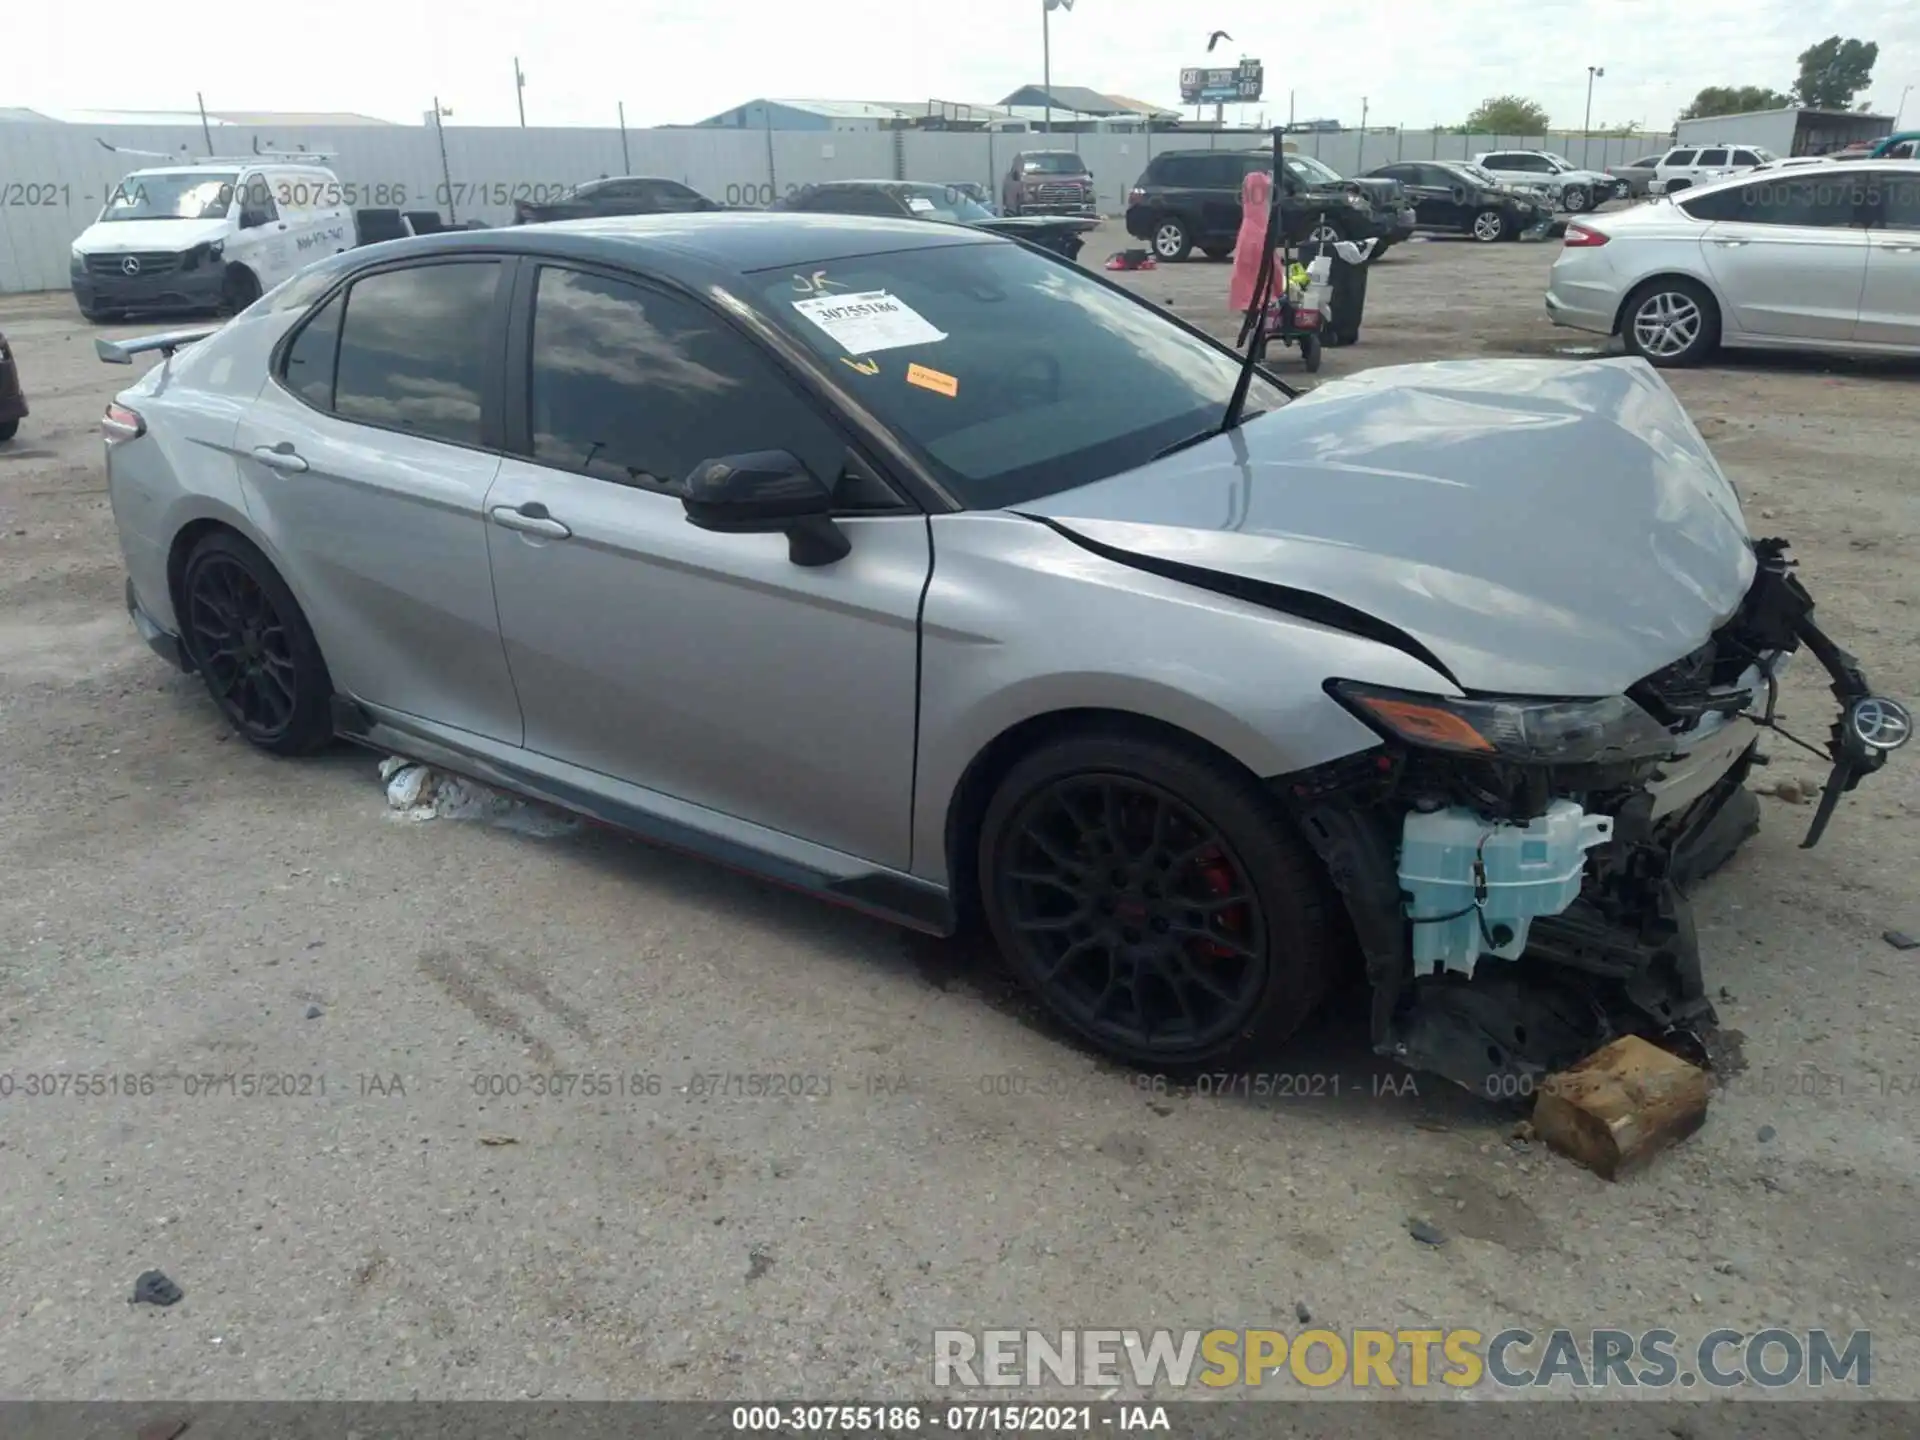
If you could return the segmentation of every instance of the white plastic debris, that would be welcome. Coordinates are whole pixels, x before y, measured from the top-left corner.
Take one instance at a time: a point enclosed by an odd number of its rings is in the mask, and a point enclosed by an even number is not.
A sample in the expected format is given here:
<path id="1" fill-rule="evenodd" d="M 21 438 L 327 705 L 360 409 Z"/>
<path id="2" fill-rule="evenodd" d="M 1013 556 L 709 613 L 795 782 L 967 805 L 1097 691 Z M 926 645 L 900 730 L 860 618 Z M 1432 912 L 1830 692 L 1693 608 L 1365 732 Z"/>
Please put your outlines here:
<path id="1" fill-rule="evenodd" d="M 555 838 L 576 833 L 582 826 L 577 818 L 557 810 L 513 796 L 396 755 L 382 761 L 378 770 L 386 786 L 390 820 L 417 822 L 436 819 L 475 820 L 535 838 Z"/>

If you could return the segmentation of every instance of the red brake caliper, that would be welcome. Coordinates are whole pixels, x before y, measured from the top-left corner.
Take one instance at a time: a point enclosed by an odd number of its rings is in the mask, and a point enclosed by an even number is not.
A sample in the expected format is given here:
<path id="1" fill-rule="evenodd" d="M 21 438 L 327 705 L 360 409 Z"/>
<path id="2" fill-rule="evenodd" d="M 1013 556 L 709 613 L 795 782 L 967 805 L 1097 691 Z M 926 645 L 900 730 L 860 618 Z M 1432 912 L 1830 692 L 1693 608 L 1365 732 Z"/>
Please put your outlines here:
<path id="1" fill-rule="evenodd" d="M 1215 847 L 1199 856 L 1195 863 L 1208 892 L 1217 897 L 1226 897 L 1236 890 L 1234 869 L 1229 861 Z M 1247 919 L 1245 904 L 1237 904 L 1220 911 L 1221 928 L 1236 935 L 1244 933 Z M 1230 958 L 1237 952 L 1214 941 L 1200 940 L 1195 942 L 1197 949 L 1202 953 L 1215 958 Z"/>

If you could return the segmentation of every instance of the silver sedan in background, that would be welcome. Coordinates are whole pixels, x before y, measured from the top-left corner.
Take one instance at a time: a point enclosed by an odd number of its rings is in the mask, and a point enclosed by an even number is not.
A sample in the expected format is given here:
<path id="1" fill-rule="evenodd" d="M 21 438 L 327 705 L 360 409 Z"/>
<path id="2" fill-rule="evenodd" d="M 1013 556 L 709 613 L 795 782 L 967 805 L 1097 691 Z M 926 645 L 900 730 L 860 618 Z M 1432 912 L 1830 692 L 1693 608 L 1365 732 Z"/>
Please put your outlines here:
<path id="1" fill-rule="evenodd" d="M 1722 346 L 1886 355 L 1920 355 L 1920 167 L 1880 161 L 1760 169 L 1696 186 L 1676 196 L 1618 213 L 1573 221 L 1552 271 L 1545 306 L 1554 324 L 1620 337 L 1628 350 L 1661 367 L 1700 363 Z"/>

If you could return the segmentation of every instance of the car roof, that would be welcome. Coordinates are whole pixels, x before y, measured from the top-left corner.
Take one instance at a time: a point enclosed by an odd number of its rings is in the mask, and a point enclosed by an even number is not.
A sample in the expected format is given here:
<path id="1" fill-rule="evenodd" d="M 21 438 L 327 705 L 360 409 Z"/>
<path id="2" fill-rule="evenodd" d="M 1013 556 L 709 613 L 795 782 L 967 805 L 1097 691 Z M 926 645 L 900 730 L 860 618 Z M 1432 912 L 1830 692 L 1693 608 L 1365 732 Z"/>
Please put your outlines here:
<path id="1" fill-rule="evenodd" d="M 484 252 L 541 255 L 635 267 L 692 285 L 716 277 L 852 256 L 969 244 L 1013 244 L 986 231 L 928 224 L 917 219 L 809 213 L 721 212 L 597 218 L 467 231 L 451 231 L 390 241 L 346 253 L 384 260 L 419 255 Z"/>
<path id="2" fill-rule="evenodd" d="M 1752 184 L 1751 172 L 1743 172 L 1698 182 L 1681 191 L 1669 193 L 1676 201 Z M 1849 160 L 1830 161 L 1823 169 L 1846 173 L 1855 173 L 1877 176 L 1886 174 L 1890 165 L 1898 165 L 1902 163 L 1883 160 Z"/>

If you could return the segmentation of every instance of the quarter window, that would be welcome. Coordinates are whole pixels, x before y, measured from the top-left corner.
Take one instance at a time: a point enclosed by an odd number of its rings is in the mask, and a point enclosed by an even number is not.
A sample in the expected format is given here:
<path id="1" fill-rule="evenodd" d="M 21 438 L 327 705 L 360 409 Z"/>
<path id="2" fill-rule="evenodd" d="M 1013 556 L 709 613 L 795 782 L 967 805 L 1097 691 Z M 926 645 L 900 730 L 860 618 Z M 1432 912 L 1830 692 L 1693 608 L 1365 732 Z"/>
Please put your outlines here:
<path id="1" fill-rule="evenodd" d="M 347 293 L 334 383 L 334 410 L 342 418 L 461 444 L 476 445 L 480 442 L 484 358 L 501 266 L 495 261 L 425 265 L 376 273 L 354 282 Z"/>
<path id="2" fill-rule="evenodd" d="M 303 324 L 286 351 L 282 374 L 285 385 L 311 406 L 323 410 L 333 410 L 335 368 L 338 351 L 340 324 L 345 305 L 345 292 L 335 296 L 317 313 Z"/>
<path id="3" fill-rule="evenodd" d="M 846 443 L 745 338 L 693 303 L 612 278 L 547 266 L 539 272 L 533 326 L 529 402 L 533 459 L 540 464 L 620 484 L 675 490 L 700 463 L 722 456 L 768 450 L 788 450 L 831 485 L 843 469 Z"/>
<path id="4" fill-rule="evenodd" d="M 1685 167 L 1694 164 L 1696 151 L 1689 149 L 1684 150 L 1676 150 L 1668 154 L 1663 164 L 1670 167 Z"/>

